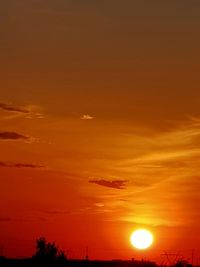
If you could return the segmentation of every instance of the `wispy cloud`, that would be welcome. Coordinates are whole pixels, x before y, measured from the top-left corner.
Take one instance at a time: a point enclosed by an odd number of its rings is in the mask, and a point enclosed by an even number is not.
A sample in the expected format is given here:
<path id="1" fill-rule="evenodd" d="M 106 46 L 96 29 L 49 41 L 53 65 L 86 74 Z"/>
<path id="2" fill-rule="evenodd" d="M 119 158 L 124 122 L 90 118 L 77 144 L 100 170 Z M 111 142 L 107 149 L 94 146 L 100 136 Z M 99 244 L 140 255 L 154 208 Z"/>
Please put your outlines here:
<path id="1" fill-rule="evenodd" d="M 0 217 L 0 222 L 8 222 L 12 221 L 12 218 L 8 217 Z"/>
<path id="2" fill-rule="evenodd" d="M 95 179 L 93 180 L 89 180 L 90 183 L 93 183 L 101 186 L 117 189 L 124 189 L 126 185 L 127 181 L 125 180 L 118 180 L 110 181 L 102 179 L 97 180 Z"/>
<path id="3" fill-rule="evenodd" d="M 168 226 L 181 225 L 188 222 L 198 223 L 196 214 L 198 211 L 199 196 L 200 150 L 200 122 L 197 118 L 186 122 L 176 122 L 176 124 L 167 130 L 153 131 L 150 129 L 133 131 L 129 134 L 122 134 L 117 152 L 121 156 L 113 160 L 99 160 L 99 164 L 104 167 L 102 171 L 89 178 L 89 182 L 101 186 L 127 190 L 98 191 L 96 203 L 102 203 L 101 205 L 94 205 L 95 212 L 101 212 L 115 219 L 133 222 L 140 224 L 159 225 L 166 225 Z M 110 177 L 107 179 L 100 179 L 94 177 Z M 116 177 L 124 177 L 125 181 L 122 181 Z M 91 188 L 91 195 L 93 192 L 93 188 Z"/>
<path id="4" fill-rule="evenodd" d="M 22 117 L 28 119 L 34 119 L 32 118 L 43 119 L 44 117 L 44 115 L 40 112 L 41 110 L 41 108 L 35 105 L 18 106 L 11 104 L 4 103 L 0 102 L 0 109 L 9 114 L 4 114 L 2 115 L 2 119 L 6 120 L 18 118 Z"/>
<path id="5" fill-rule="evenodd" d="M 25 140 L 27 141 L 31 139 L 27 136 L 17 133 L 18 132 L 2 131 L 4 132 L 0 132 L 0 139 L 5 140 Z"/>
<path id="6" fill-rule="evenodd" d="M 59 215 L 66 214 L 70 214 L 70 212 L 65 210 L 46 210 L 42 212 L 48 215 Z"/>
<path id="7" fill-rule="evenodd" d="M 81 116 L 81 119 L 84 120 L 93 120 L 95 118 L 93 116 L 86 114 L 85 114 Z"/>
<path id="8" fill-rule="evenodd" d="M 4 216 L 0 217 L 0 223 L 6 223 L 25 222 L 25 223 L 33 221 L 46 221 L 46 219 L 40 217 L 34 216 L 27 216 L 21 217 L 23 216 L 15 217 L 8 217 L 10 216 L 6 217 L 7 216 L 3 217 Z"/>
<path id="9" fill-rule="evenodd" d="M 6 162 L 0 161 L 0 167 L 16 168 L 43 168 L 43 166 L 41 165 L 26 163 L 18 163 Z"/>
<path id="10" fill-rule="evenodd" d="M 6 111 L 15 112 L 26 114 L 30 113 L 30 110 L 27 109 L 22 107 L 18 107 L 11 104 L 0 103 L 0 108 Z"/>

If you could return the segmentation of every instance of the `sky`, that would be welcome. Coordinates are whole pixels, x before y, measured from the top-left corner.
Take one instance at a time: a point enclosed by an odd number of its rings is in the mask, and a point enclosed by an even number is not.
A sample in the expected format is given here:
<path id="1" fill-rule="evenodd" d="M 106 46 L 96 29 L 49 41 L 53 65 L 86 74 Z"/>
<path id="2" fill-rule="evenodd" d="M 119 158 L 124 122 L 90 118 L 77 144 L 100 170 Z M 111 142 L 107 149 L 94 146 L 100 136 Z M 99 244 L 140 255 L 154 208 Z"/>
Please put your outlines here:
<path id="1" fill-rule="evenodd" d="M 184 258 L 191 261 L 192 249 L 195 249 L 195 261 L 199 264 L 200 256 L 199 202 L 200 174 L 200 49 L 200 0 L 123 0 L 95 0 L 1 0 L 0 5 L 0 184 L 0 253 L 10 257 L 21 257 L 33 255 L 36 237 L 44 236 L 51 241 L 55 241 L 72 258 L 83 258 L 86 252 L 85 247 L 89 247 L 89 257 L 95 259 L 116 259 L 145 258 L 166 261 L 165 257 L 159 256 L 165 251 L 183 254 Z M 150 250 L 141 253 L 132 248 L 129 241 L 130 233 L 138 227 L 144 227 L 152 231 L 156 241 Z"/>

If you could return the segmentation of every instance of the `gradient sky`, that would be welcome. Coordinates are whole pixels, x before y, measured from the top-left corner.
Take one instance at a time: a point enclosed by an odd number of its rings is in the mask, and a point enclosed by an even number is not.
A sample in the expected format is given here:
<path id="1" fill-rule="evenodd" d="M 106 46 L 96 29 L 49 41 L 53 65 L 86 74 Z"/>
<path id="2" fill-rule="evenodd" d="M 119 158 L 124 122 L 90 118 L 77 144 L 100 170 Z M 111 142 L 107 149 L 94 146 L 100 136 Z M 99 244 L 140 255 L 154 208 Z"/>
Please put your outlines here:
<path id="1" fill-rule="evenodd" d="M 163 250 L 181 252 L 188 260 L 194 248 L 196 263 L 200 256 L 199 204 L 200 200 L 200 74 L 200 0 L 194 0 L 94 0 L 1 0 L 0 5 L 0 184 L 0 252 L 8 256 L 28 256 L 33 254 L 35 238 L 45 236 L 51 241 L 55 240 L 68 253 L 69 257 L 84 257 L 85 247 L 89 246 L 90 257 L 100 259 L 142 257 L 158 259 Z M 151 250 L 142 255 L 132 249 L 129 242 L 129 234 L 136 228 L 144 226 L 155 233 L 155 243 Z"/>

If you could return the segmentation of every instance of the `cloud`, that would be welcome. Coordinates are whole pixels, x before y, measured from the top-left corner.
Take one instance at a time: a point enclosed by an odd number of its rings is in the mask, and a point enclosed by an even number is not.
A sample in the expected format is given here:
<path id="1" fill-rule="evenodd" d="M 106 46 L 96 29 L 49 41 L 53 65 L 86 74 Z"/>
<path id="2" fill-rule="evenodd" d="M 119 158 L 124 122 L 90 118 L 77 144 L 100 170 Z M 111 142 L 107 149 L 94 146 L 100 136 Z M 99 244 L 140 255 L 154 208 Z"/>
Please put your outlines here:
<path id="1" fill-rule="evenodd" d="M 34 164 L 28 164 L 20 163 L 4 162 L 0 161 L 0 167 L 4 167 L 15 168 L 43 168 L 43 166 Z"/>
<path id="2" fill-rule="evenodd" d="M 30 110 L 29 110 L 25 108 L 17 107 L 10 104 L 0 103 L 0 108 L 6 111 L 21 113 L 26 114 L 30 113 Z"/>
<path id="3" fill-rule="evenodd" d="M 7 222 L 12 221 L 12 218 L 8 217 L 0 217 L 0 222 Z"/>
<path id="4" fill-rule="evenodd" d="M 14 132 L 10 132 L 4 131 L 6 132 L 0 132 L 0 139 L 5 140 L 27 140 L 27 142 L 30 138 L 21 134 Z"/>
<path id="5" fill-rule="evenodd" d="M 86 114 L 85 114 L 81 116 L 81 119 L 84 120 L 90 120 L 94 119 L 94 117 L 90 115 Z"/>
<path id="6" fill-rule="evenodd" d="M 57 215 L 68 214 L 71 212 L 67 211 L 62 210 L 64 211 L 60 210 L 47 210 L 42 212 L 49 215 Z"/>
<path id="7" fill-rule="evenodd" d="M 23 117 L 27 119 L 31 119 L 35 118 L 38 119 L 42 119 L 46 117 L 40 112 L 41 110 L 41 108 L 35 105 L 29 105 L 21 107 L 10 104 L 0 102 L 0 109 L 8 113 L 12 113 L 8 115 L 6 114 L 5 116 L 4 113 L 1 119 L 7 120 L 12 119 Z"/>
<path id="8" fill-rule="evenodd" d="M 24 217 L 26 218 L 18 217 L 8 217 L 4 216 L 6 217 L 0 217 L 0 223 L 7 223 L 12 222 L 10 223 L 15 222 L 27 222 L 34 221 L 40 219 L 38 220 L 43 221 L 46 219 L 40 218 L 34 218 L 30 217 L 32 218 L 27 217 L 29 218 Z"/>
<path id="9" fill-rule="evenodd" d="M 117 189 L 124 189 L 127 181 L 125 180 L 118 180 L 110 181 L 102 179 L 98 179 L 100 180 L 89 180 L 90 183 L 93 183 L 101 186 Z"/>

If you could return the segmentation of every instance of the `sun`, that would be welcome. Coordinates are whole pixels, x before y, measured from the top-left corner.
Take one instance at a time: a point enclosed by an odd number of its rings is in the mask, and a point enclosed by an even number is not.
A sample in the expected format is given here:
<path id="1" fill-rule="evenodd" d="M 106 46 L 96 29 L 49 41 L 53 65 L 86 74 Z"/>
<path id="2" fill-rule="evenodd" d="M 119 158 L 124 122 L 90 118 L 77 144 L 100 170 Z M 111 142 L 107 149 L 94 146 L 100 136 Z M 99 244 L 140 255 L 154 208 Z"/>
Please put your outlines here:
<path id="1" fill-rule="evenodd" d="M 135 231 L 131 234 L 130 240 L 132 245 L 132 246 L 140 250 L 144 250 L 148 248 L 152 245 L 154 240 L 153 235 L 151 232 L 145 229 L 139 229 Z"/>

